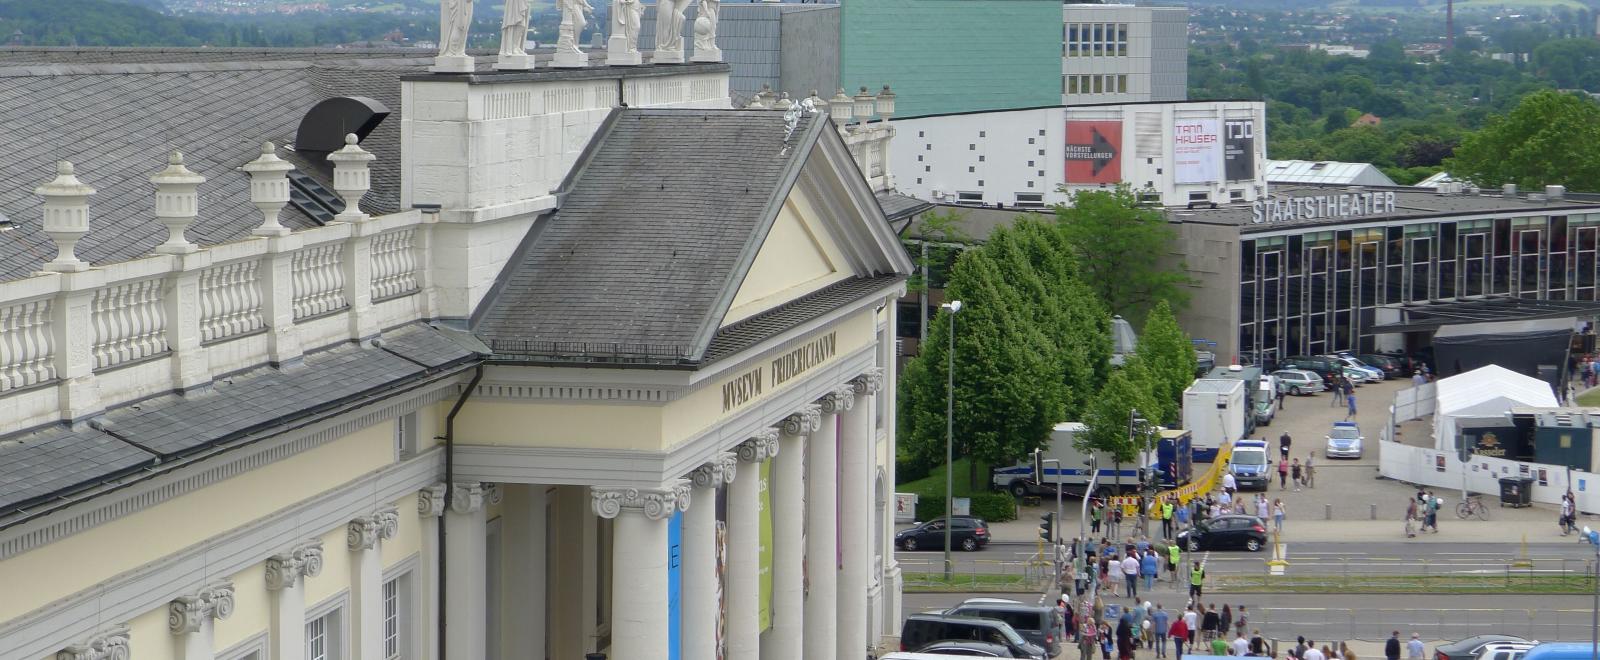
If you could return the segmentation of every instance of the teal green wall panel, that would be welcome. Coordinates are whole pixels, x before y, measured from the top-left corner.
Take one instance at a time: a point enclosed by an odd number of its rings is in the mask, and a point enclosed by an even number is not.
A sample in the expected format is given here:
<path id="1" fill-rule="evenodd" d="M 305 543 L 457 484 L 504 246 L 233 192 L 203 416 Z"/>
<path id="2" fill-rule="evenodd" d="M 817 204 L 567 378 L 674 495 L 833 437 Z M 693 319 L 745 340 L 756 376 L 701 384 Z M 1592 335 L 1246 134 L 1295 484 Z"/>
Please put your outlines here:
<path id="1" fill-rule="evenodd" d="M 1061 104 L 1062 3 L 1058 0 L 841 0 L 842 12 L 840 82 L 852 93 L 864 84 L 874 91 L 889 83 L 897 95 L 896 115 L 904 117 Z"/>

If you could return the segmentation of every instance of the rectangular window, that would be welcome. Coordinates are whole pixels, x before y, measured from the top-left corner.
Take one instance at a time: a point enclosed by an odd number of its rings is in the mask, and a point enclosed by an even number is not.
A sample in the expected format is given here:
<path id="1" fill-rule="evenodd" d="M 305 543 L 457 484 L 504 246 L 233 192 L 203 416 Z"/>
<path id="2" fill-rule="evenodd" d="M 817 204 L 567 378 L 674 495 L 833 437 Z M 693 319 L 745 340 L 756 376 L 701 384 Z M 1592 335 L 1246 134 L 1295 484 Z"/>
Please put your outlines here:
<path id="1" fill-rule="evenodd" d="M 1209 193 L 1205 191 L 1192 191 L 1188 193 L 1188 201 L 1193 202 L 1205 202 L 1209 201 Z"/>
<path id="2" fill-rule="evenodd" d="M 342 596 L 307 613 L 307 622 L 305 626 L 305 660 L 344 660 L 344 624 L 342 607 L 344 600 Z"/>
<path id="3" fill-rule="evenodd" d="M 957 191 L 957 204 L 966 204 L 979 205 L 983 203 L 983 192 L 963 192 Z"/>
<path id="4" fill-rule="evenodd" d="M 1092 54 L 1097 57 L 1104 55 L 1104 46 L 1105 32 L 1103 24 L 1093 24 L 1092 39 Z"/>
<path id="5" fill-rule="evenodd" d="M 1229 191 L 1229 197 L 1231 202 L 1240 202 L 1244 200 L 1244 191 L 1239 189 L 1234 189 Z"/>
<path id="6" fill-rule="evenodd" d="M 416 455 L 418 451 L 417 422 L 417 414 L 413 412 L 396 418 L 395 435 L 395 441 L 398 460 L 408 459 Z"/>
<path id="7" fill-rule="evenodd" d="M 1092 76 L 1093 88 L 1093 93 L 1103 93 L 1103 78 L 1100 76 Z"/>
<path id="8" fill-rule="evenodd" d="M 1117 54 L 1120 58 L 1128 55 L 1128 24 L 1118 24 Z"/>
<path id="9" fill-rule="evenodd" d="M 1127 93 L 1128 89 L 1128 76 L 1125 74 L 1119 74 L 1117 77 L 1117 89 L 1118 93 Z"/>
<path id="10" fill-rule="evenodd" d="M 1078 81 L 1077 76 L 1064 76 L 1067 80 L 1067 93 L 1071 94 L 1075 94 L 1079 93 Z M 1030 143 L 1033 143 L 1033 138 L 1030 138 Z"/>
<path id="11" fill-rule="evenodd" d="M 1044 208 L 1043 193 L 1033 192 L 1020 192 L 1015 194 L 1015 199 L 1014 206 L 1021 208 Z"/>
<path id="12" fill-rule="evenodd" d="M 1068 27 L 1067 48 L 1067 53 L 1069 57 L 1075 57 L 1079 55 L 1079 26 L 1076 24 L 1070 24 Z"/>
<path id="13" fill-rule="evenodd" d="M 396 660 L 404 657 L 402 652 L 401 613 L 402 604 L 400 590 L 400 578 L 395 578 L 384 583 L 382 588 L 383 594 L 383 629 L 385 658 L 389 660 Z"/>

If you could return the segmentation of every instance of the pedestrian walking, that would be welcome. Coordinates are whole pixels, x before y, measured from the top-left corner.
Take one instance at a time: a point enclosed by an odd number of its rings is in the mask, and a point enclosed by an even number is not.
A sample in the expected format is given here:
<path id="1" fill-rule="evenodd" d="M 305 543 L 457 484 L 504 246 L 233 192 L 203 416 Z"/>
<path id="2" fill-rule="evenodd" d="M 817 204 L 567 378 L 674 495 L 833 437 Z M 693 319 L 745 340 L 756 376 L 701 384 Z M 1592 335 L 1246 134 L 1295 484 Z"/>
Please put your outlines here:
<path id="1" fill-rule="evenodd" d="M 1289 475 L 1289 465 L 1287 460 L 1280 460 L 1278 463 L 1277 468 L 1280 479 L 1280 491 L 1286 489 L 1287 480 Z"/>
<path id="2" fill-rule="evenodd" d="M 1330 407 L 1338 407 L 1342 400 L 1344 391 L 1344 385 L 1347 381 L 1341 376 L 1336 374 L 1332 376 L 1330 383 L 1330 390 L 1333 395 L 1330 399 Z"/>
<path id="3" fill-rule="evenodd" d="M 1201 606 L 1201 627 L 1203 635 L 1203 639 L 1208 642 L 1212 641 L 1216 639 L 1220 620 L 1219 614 L 1215 608 L 1214 603 L 1209 606 Z"/>
<path id="4" fill-rule="evenodd" d="M 1255 499 L 1255 515 L 1260 518 L 1265 519 L 1270 518 L 1269 503 L 1264 493 L 1258 493 Z"/>
<path id="5" fill-rule="evenodd" d="M 1353 392 L 1346 395 L 1347 402 L 1348 404 L 1347 415 L 1345 419 L 1347 421 L 1355 417 L 1357 412 L 1356 398 Z"/>
<path id="6" fill-rule="evenodd" d="M 1408 657 L 1411 660 L 1423 660 L 1425 650 L 1424 643 L 1420 640 L 1419 633 L 1413 632 L 1410 640 L 1407 645 Z"/>
<path id="7" fill-rule="evenodd" d="M 1122 559 L 1121 566 L 1121 570 L 1126 586 L 1126 595 L 1133 598 L 1137 598 L 1138 577 L 1140 572 L 1140 560 L 1134 557 L 1133 553 L 1129 553 Z"/>
<path id="8" fill-rule="evenodd" d="M 1078 640 L 1079 650 L 1079 660 L 1093 660 L 1094 649 L 1098 646 L 1097 639 L 1097 627 L 1091 617 L 1084 615 L 1083 620 L 1080 624 Z"/>
<path id="9" fill-rule="evenodd" d="M 1386 660 L 1400 660 L 1401 654 L 1401 642 L 1399 638 L 1399 630 L 1394 630 L 1390 638 L 1385 643 L 1385 656 Z"/>
<path id="10" fill-rule="evenodd" d="M 1302 467 L 1298 458 L 1294 458 L 1290 468 L 1291 478 L 1296 485 L 1294 491 L 1298 492 L 1301 491 L 1302 475 Z"/>
<path id="11" fill-rule="evenodd" d="M 1204 567 L 1200 561 L 1195 561 L 1190 572 L 1190 587 L 1189 591 L 1190 597 L 1198 603 L 1198 599 L 1202 596 L 1205 573 Z"/>
<path id="12" fill-rule="evenodd" d="M 1116 646 L 1119 660 L 1132 660 L 1134 652 L 1133 631 L 1130 617 L 1126 616 L 1119 619 L 1116 631 Z"/>
<path id="13" fill-rule="evenodd" d="M 1153 636 L 1153 648 L 1157 658 L 1167 658 L 1167 643 L 1170 632 L 1170 616 L 1160 603 L 1156 603 L 1155 608 L 1149 615 Z"/>
<path id="14" fill-rule="evenodd" d="M 1285 508 L 1281 499 L 1275 499 L 1273 505 L 1272 512 L 1275 528 L 1275 532 L 1281 533 L 1285 516 Z"/>
<path id="15" fill-rule="evenodd" d="M 1228 604 L 1224 603 L 1219 617 L 1218 626 L 1218 632 L 1225 639 L 1229 632 L 1233 622 L 1233 613 L 1231 608 Z"/>
<path id="16" fill-rule="evenodd" d="M 1187 629 L 1186 641 L 1190 644 L 1194 644 L 1199 633 L 1200 618 L 1198 610 L 1199 606 L 1197 598 L 1192 598 L 1191 603 L 1186 609 L 1183 615 L 1184 622 Z"/>
<path id="17" fill-rule="evenodd" d="M 1173 622 L 1168 630 L 1168 634 L 1173 644 L 1174 655 L 1173 656 L 1174 660 L 1181 660 L 1183 656 L 1184 647 L 1188 639 L 1189 633 L 1189 629 L 1185 620 L 1184 616 L 1179 616 Z"/>
<path id="18" fill-rule="evenodd" d="M 1302 466 L 1304 478 L 1304 486 L 1309 489 L 1314 488 L 1314 471 L 1313 462 L 1315 454 L 1315 450 L 1311 450 Z"/>
<path id="19" fill-rule="evenodd" d="M 1143 578 L 1144 584 L 1144 588 L 1147 592 L 1153 589 L 1153 585 L 1158 573 L 1158 561 L 1154 551 L 1147 550 L 1142 553 L 1140 560 L 1140 574 Z"/>
<path id="20" fill-rule="evenodd" d="M 1236 480 L 1231 471 L 1223 473 L 1223 490 L 1224 494 L 1231 495 L 1237 490 L 1237 485 Z"/>
<path id="21" fill-rule="evenodd" d="M 1161 510 L 1162 530 L 1163 538 L 1168 539 L 1174 538 L 1173 527 L 1173 520 L 1175 513 L 1175 507 L 1169 497 L 1163 497 L 1161 501 Z"/>
<path id="22" fill-rule="evenodd" d="M 1104 515 L 1104 505 L 1100 499 L 1093 499 L 1090 510 L 1091 532 L 1098 534 L 1100 530 L 1102 519 Z"/>
<path id="23" fill-rule="evenodd" d="M 1289 456 L 1292 439 L 1289 433 L 1286 431 L 1280 435 L 1279 442 L 1280 455 L 1285 460 L 1287 460 Z"/>
<path id="24" fill-rule="evenodd" d="M 1235 629 L 1242 631 L 1247 629 L 1248 620 L 1246 606 L 1241 604 L 1235 611 L 1236 620 L 1235 623 Z M 1260 634 L 1258 630 L 1256 634 Z"/>
<path id="25" fill-rule="evenodd" d="M 1119 505 L 1109 505 L 1106 517 L 1107 531 L 1109 538 L 1120 538 L 1120 525 L 1122 521 L 1122 507 Z"/>
<path id="26" fill-rule="evenodd" d="M 1430 490 L 1428 494 L 1426 526 L 1431 527 L 1433 533 L 1437 534 L 1439 530 L 1438 521 L 1438 511 L 1442 504 L 1442 500 Z"/>
<path id="27" fill-rule="evenodd" d="M 1111 654 L 1115 647 L 1115 637 L 1110 622 L 1102 621 L 1100 625 L 1099 636 L 1103 660 L 1110 660 Z"/>
<path id="28" fill-rule="evenodd" d="M 1415 538 L 1415 533 L 1413 527 L 1418 515 L 1418 502 L 1414 499 L 1408 499 L 1408 506 L 1405 514 L 1404 529 L 1407 538 Z"/>
<path id="29" fill-rule="evenodd" d="M 1178 569 L 1181 559 L 1180 554 L 1181 550 L 1177 543 L 1175 541 L 1167 547 L 1167 568 L 1173 582 L 1176 583 L 1178 576 Z"/>

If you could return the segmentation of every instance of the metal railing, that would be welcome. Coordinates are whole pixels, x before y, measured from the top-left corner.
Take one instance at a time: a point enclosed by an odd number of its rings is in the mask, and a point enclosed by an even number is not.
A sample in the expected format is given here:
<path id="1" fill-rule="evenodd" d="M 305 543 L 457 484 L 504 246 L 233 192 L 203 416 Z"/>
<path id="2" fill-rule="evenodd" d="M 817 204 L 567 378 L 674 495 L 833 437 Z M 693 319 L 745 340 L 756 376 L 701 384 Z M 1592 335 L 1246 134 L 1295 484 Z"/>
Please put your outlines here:
<path id="1" fill-rule="evenodd" d="M 1414 632 L 1431 643 L 1440 640 L 1455 640 L 1486 633 L 1513 635 L 1531 640 L 1552 641 L 1586 641 L 1590 638 L 1592 610 L 1585 608 L 1562 609 L 1556 608 L 1519 609 L 1508 608 L 1285 608 L 1263 607 L 1250 609 L 1249 628 L 1261 630 L 1264 637 L 1292 646 L 1298 635 L 1324 643 L 1357 640 L 1379 644 L 1397 629 L 1407 639 Z"/>
<path id="2" fill-rule="evenodd" d="M 973 560 L 957 561 L 950 579 L 945 580 L 942 559 L 897 559 L 905 587 L 930 589 L 937 588 L 966 591 L 1025 592 L 1038 591 L 1048 584 L 1054 569 L 1048 558 L 1042 559 L 1036 557 L 1025 560 Z"/>
<path id="3" fill-rule="evenodd" d="M 1215 575 L 1217 587 L 1239 590 L 1318 591 L 1330 592 L 1469 594 L 1478 593 L 1519 593 L 1586 594 L 1594 592 L 1594 559 L 1560 558 L 1482 558 L 1413 559 L 1349 558 L 1338 559 L 1296 558 L 1290 555 L 1287 566 L 1278 569 L 1264 560 L 1258 569 L 1242 573 Z"/>

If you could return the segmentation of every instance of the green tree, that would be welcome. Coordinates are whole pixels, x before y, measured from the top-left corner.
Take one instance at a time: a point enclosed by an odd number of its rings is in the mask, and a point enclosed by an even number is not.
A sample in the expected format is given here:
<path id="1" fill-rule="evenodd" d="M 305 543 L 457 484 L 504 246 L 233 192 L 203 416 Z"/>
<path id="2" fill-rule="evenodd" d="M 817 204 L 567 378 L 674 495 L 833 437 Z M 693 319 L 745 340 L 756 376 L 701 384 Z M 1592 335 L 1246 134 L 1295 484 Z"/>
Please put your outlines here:
<path id="1" fill-rule="evenodd" d="M 1551 184 L 1564 185 L 1573 190 L 1594 191 L 1600 187 L 1600 105 L 1585 97 L 1551 91 L 1543 91 L 1526 96 L 1508 115 L 1492 117 L 1484 128 L 1465 137 L 1445 167 L 1459 178 L 1484 186 L 1514 183 L 1531 188 Z"/>
<path id="2" fill-rule="evenodd" d="M 1171 424 L 1179 422 L 1182 393 L 1194 379 L 1198 365 L 1189 336 L 1183 332 L 1167 303 L 1162 300 L 1150 313 L 1145 322 L 1135 353 L 1138 362 L 1152 373 L 1152 397 L 1162 404 L 1161 414 L 1150 419 L 1156 423 Z"/>
<path id="3" fill-rule="evenodd" d="M 1106 383 L 1087 409 L 1083 421 L 1087 428 L 1085 432 L 1073 438 L 1076 445 L 1081 451 L 1098 451 L 1112 458 L 1119 473 L 1121 464 L 1134 462 L 1142 448 L 1142 442 L 1130 437 L 1129 426 L 1132 410 L 1149 416 L 1149 411 L 1160 409 L 1160 405 L 1151 394 L 1153 377 L 1147 367 L 1136 358 L 1112 373 Z"/>
<path id="4" fill-rule="evenodd" d="M 1140 206 L 1135 196 L 1125 184 L 1114 189 L 1076 192 L 1070 206 L 1058 206 L 1055 212 L 1067 246 L 1074 257 L 1079 276 L 1110 313 L 1120 315 L 1138 325 L 1152 305 L 1164 300 L 1174 307 L 1180 307 L 1188 300 L 1185 287 L 1192 282 L 1184 273 L 1185 267 L 1181 260 L 1174 261 L 1171 254 L 1177 235 L 1162 211 Z"/>
<path id="5" fill-rule="evenodd" d="M 1583 86 L 1586 76 L 1600 66 L 1600 43 L 1592 39 L 1558 39 L 1539 44 L 1532 52 L 1532 59 L 1540 74 L 1563 88 L 1579 88 Z"/>

